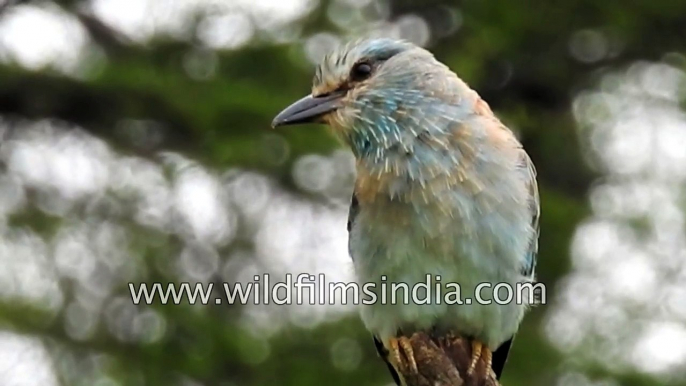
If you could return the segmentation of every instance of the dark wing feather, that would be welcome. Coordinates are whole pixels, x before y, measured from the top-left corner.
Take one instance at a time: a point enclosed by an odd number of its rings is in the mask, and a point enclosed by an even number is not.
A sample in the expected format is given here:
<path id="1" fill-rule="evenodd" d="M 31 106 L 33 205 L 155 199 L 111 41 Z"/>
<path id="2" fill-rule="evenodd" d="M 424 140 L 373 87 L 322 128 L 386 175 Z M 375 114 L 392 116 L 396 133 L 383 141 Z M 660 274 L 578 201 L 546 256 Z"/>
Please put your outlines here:
<path id="1" fill-rule="evenodd" d="M 350 234 L 356 217 L 359 211 L 359 204 L 357 199 L 354 193 L 353 193 L 349 210 L 349 215 L 347 223 L 347 229 Z M 354 257 L 351 246 L 351 239 L 349 234 L 348 248 L 350 257 L 354 260 Z"/>
<path id="2" fill-rule="evenodd" d="M 392 376 L 394 381 L 398 386 L 402 386 L 399 375 L 388 359 L 389 352 L 384 346 L 382 342 L 375 336 L 373 336 L 374 342 L 377 352 L 387 365 L 388 369 Z"/>
<path id="3" fill-rule="evenodd" d="M 514 336 L 508 340 L 495 350 L 492 355 L 492 369 L 496 375 L 496 379 L 500 379 L 505 365 L 507 361 L 510 349 L 514 339 Z"/>
<path id="4" fill-rule="evenodd" d="M 349 210 L 349 215 L 347 223 L 347 229 L 349 233 L 352 229 L 353 224 L 358 212 L 359 212 L 359 204 L 357 199 L 354 193 L 353 193 Z"/>

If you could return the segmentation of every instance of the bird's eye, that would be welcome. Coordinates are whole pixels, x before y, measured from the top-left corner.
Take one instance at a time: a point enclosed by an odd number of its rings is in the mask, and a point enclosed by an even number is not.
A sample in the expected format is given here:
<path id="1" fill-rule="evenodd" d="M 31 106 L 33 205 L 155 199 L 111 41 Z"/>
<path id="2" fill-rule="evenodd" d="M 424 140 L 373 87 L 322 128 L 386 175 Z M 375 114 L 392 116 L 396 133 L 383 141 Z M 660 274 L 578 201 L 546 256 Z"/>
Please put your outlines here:
<path id="1" fill-rule="evenodd" d="M 354 65 L 351 71 L 351 76 L 350 74 L 351 79 L 355 81 L 359 81 L 363 80 L 367 78 L 371 75 L 372 71 L 372 65 L 366 62 L 362 62 Z"/>

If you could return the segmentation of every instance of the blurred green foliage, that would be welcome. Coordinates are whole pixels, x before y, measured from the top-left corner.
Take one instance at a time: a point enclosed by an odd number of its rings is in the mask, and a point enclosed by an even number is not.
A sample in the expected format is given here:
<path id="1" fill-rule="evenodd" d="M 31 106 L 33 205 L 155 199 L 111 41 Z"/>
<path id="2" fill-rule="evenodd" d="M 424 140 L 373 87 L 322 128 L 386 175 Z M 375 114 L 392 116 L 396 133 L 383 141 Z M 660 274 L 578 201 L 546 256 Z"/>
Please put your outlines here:
<path id="1" fill-rule="evenodd" d="M 239 50 L 211 51 L 195 42 L 159 37 L 145 45 L 127 42 L 94 20 L 79 16 L 104 54 L 84 78 L 66 77 L 50 70 L 34 71 L 7 64 L 0 66 L 0 113 L 8 122 L 51 117 L 74 123 L 106 141 L 121 153 L 153 158 L 161 151 L 178 151 L 217 171 L 236 166 L 275 175 L 286 187 L 297 191 L 290 172 L 293 161 L 303 154 L 328 154 L 339 146 L 323 127 L 287 128 L 274 133 L 269 122 L 282 107 L 308 92 L 313 68 L 299 44 L 278 44 L 259 38 Z M 619 1 L 565 0 L 542 2 L 500 0 L 428 1 L 389 1 L 390 21 L 410 12 L 431 20 L 446 9 L 459 10 L 461 26 L 453 32 L 431 38 L 427 47 L 479 92 L 499 116 L 518 133 L 538 168 L 542 202 L 539 278 L 554 293 L 555 283 L 569 270 L 569 242 L 577 223 L 587 215 L 586 191 L 596 175 L 583 160 L 570 107 L 575 93 L 593 84 L 606 69 L 620 68 L 637 60 L 659 60 L 667 52 L 686 52 L 686 2 L 677 0 L 649 0 Z M 314 329 L 291 328 L 264 341 L 256 339 L 235 323 L 241 307 L 209 307 L 201 313 L 180 307 L 157 307 L 169 324 L 167 338 L 148 345 L 122 343 L 104 332 L 82 343 L 66 335 L 56 316 L 6 303 L 0 310 L 0 325 L 39 337 L 78 353 L 102 352 L 109 354 L 105 367 L 120 384 L 177 385 L 182 375 L 206 385 L 383 385 L 392 382 L 381 361 L 377 360 L 370 337 L 355 316 L 319 325 Z M 541 330 L 545 306 L 537 308 L 526 318 L 513 349 L 502 383 L 509 386 L 551 385 L 562 370 L 580 368 L 578 362 L 548 345 Z M 570 39 L 581 29 L 601 30 L 609 38 L 611 54 L 586 63 L 570 53 Z M 360 364 L 352 371 L 344 371 L 331 364 L 331 348 L 341 337 L 357 341 L 363 349 Z M 143 249 L 147 264 L 163 257 L 178 244 L 172 236 L 152 236 L 141 229 L 131 248 Z M 164 136 L 152 145 L 135 142 L 135 134 L 121 129 L 121 119 L 145 119 L 160 123 Z M 327 31 L 348 36 L 350 31 L 339 31 L 326 15 L 332 1 L 322 1 L 310 15 L 297 22 L 304 34 Z M 36 211 L 13 217 L 11 226 L 33 226 L 39 234 L 50 234 L 60 220 Z M 601 368 L 583 369 L 599 379 L 610 378 L 625 386 L 654 385 L 656 381 L 633 374 L 612 374 Z M 203 80 L 189 75 L 187 68 L 188 55 L 216 63 L 213 75 Z M 285 161 L 274 157 L 274 137 L 286 140 L 288 151 Z M 152 268 L 148 281 L 169 281 L 168 277 Z M 64 1 L 63 9 L 76 14 L 78 6 Z"/>

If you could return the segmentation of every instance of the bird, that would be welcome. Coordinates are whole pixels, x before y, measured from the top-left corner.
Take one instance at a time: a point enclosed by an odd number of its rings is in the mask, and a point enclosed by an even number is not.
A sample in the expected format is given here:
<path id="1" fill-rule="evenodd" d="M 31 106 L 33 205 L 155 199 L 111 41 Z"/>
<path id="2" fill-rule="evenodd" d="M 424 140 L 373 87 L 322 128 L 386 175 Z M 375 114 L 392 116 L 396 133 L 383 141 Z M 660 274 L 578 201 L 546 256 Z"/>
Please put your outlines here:
<path id="1" fill-rule="evenodd" d="M 488 104 L 454 72 L 427 50 L 410 42 L 389 38 L 368 38 L 349 42 L 326 54 L 316 68 L 310 94 L 288 106 L 273 119 L 272 127 L 310 123 L 323 123 L 354 154 L 356 175 L 348 218 L 349 250 L 358 284 L 372 283 L 376 291 L 385 283 L 405 283 L 411 288 L 432 275 L 445 283 L 456 283 L 465 302 L 449 305 L 433 293 L 429 304 L 374 302 L 360 306 L 361 320 L 373 336 L 378 351 L 387 362 L 397 384 L 402 384 L 398 369 L 418 371 L 409 335 L 419 331 L 438 331 L 470 337 L 472 348 L 469 372 L 480 359 L 500 378 L 514 337 L 526 312 L 534 302 L 533 295 L 519 302 L 466 302 L 475 298 L 480 283 L 504 283 L 514 288 L 520 283 L 534 283 L 538 248 L 540 205 L 535 167 L 518 139 L 494 114 Z M 485 294 L 492 300 L 496 294 Z"/>

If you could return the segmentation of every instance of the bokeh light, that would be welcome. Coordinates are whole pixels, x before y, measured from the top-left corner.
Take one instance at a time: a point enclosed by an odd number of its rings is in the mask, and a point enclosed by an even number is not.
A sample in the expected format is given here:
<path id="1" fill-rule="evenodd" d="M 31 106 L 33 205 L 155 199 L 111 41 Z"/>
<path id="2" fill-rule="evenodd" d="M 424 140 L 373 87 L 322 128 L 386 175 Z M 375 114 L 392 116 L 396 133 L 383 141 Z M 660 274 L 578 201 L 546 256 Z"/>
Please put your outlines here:
<path id="1" fill-rule="evenodd" d="M 591 188 L 590 197 L 593 214 L 578 227 L 571 246 L 573 270 L 558 287 L 559 296 L 548 316 L 547 332 L 552 342 L 565 351 L 571 350 L 591 361 L 613 368 L 634 367 L 644 372 L 661 376 L 664 380 L 681 378 L 686 375 L 686 319 L 683 311 L 684 289 L 686 285 L 686 241 L 684 223 L 683 194 L 686 165 L 686 115 L 680 108 L 681 96 L 686 85 L 686 73 L 665 63 L 638 63 L 621 72 L 612 72 L 604 76 L 598 89 L 581 92 L 575 99 L 573 109 L 582 138 L 588 138 L 586 152 L 590 162 L 603 173 L 603 177 Z"/>
<path id="2" fill-rule="evenodd" d="M 397 37 L 428 48 L 484 96 L 505 123 L 518 134 L 538 166 L 543 205 L 540 273 L 551 282 L 547 304 L 525 320 L 510 366 L 532 366 L 540 378 L 520 369 L 506 374 L 504 383 L 569 386 L 620 386 L 633 376 L 647 384 L 682 385 L 686 375 L 686 63 L 683 46 L 654 48 L 640 35 L 660 30 L 660 42 L 670 40 L 671 17 L 658 0 L 637 17 L 628 6 L 608 16 L 595 4 L 578 16 L 568 8 L 562 23 L 554 13 L 504 2 L 405 2 L 394 0 L 90 0 L 75 2 L 0 2 L 0 249 L 0 386 L 96 385 L 101 386 L 169 384 L 189 386 L 275 384 L 267 369 L 277 369 L 282 382 L 288 366 L 298 374 L 297 385 L 344 382 L 357 374 L 373 385 L 391 382 L 374 350 L 353 306 L 326 297 L 325 304 L 279 305 L 133 305 L 128 283 L 214 283 L 214 296 L 222 291 L 221 282 L 250 284 L 266 273 L 279 282 L 289 274 L 323 274 L 328 283 L 354 281 L 346 228 L 356 160 L 319 128 L 270 130 L 269 122 L 277 110 L 309 90 L 313 66 L 332 49 L 361 36 Z M 530 363 L 536 350 L 555 350 L 542 364 Z"/>

